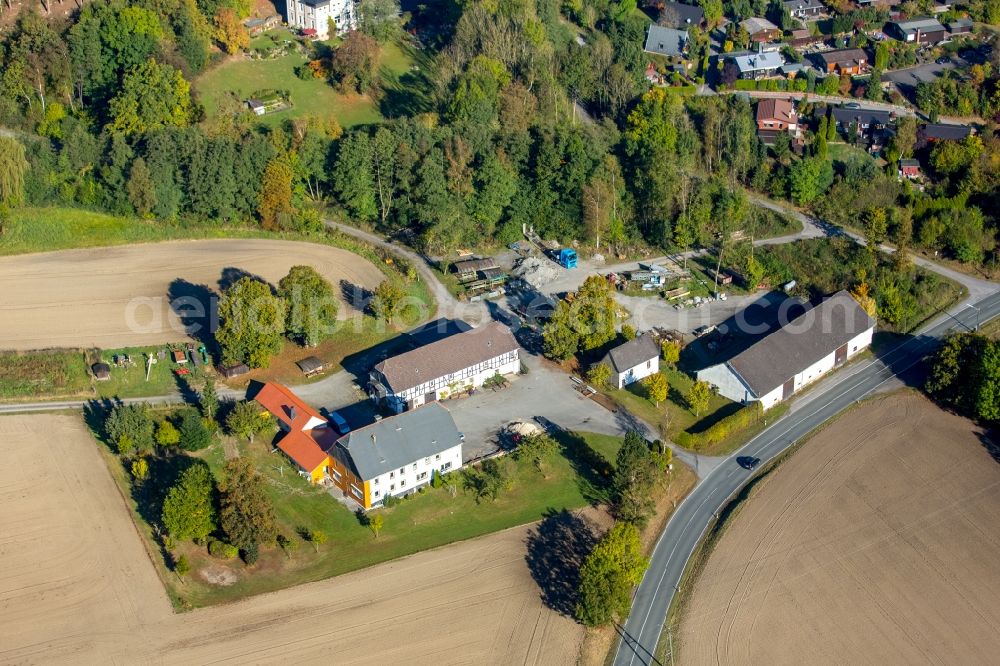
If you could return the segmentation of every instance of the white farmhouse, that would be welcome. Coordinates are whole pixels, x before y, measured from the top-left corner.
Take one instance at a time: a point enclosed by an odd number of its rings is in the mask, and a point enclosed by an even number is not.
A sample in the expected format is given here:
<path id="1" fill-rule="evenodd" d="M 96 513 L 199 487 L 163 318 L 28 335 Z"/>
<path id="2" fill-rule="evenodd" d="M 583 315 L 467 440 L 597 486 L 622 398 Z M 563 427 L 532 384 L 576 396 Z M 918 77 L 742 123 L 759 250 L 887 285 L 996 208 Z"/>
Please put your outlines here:
<path id="1" fill-rule="evenodd" d="M 354 0 L 286 0 L 287 23 L 290 27 L 299 28 L 304 34 L 321 39 L 326 39 L 330 37 L 329 26 L 329 18 L 334 20 L 337 34 L 343 34 L 357 27 L 357 8 Z"/>
<path id="2" fill-rule="evenodd" d="M 848 360 L 871 344 L 875 322 L 848 292 L 840 291 L 794 319 L 726 362 L 698 371 L 697 378 L 715 386 L 720 394 L 734 401 L 745 403 L 759 401 L 764 409 L 768 409 Z"/>
<path id="3" fill-rule="evenodd" d="M 654 338 L 648 334 L 643 334 L 609 351 L 602 361 L 610 367 L 612 371 L 610 383 L 619 389 L 659 372 L 659 365 L 660 347 Z"/>
<path id="4" fill-rule="evenodd" d="M 369 396 L 377 402 L 384 402 L 397 413 L 448 397 L 465 390 L 480 387 L 493 376 L 514 374 L 520 370 L 519 347 L 509 328 L 497 321 L 458 333 L 380 362 L 370 373 Z"/>
<path id="5" fill-rule="evenodd" d="M 439 404 L 431 404 L 421 408 L 381 420 L 341 437 L 330 451 L 332 462 L 330 469 L 334 482 L 340 485 L 346 479 L 350 481 L 348 494 L 366 509 L 381 506 L 386 496 L 402 496 L 430 483 L 435 473 L 443 474 L 461 468 L 463 463 L 462 448 L 464 437 L 458 430 L 449 411 Z"/>

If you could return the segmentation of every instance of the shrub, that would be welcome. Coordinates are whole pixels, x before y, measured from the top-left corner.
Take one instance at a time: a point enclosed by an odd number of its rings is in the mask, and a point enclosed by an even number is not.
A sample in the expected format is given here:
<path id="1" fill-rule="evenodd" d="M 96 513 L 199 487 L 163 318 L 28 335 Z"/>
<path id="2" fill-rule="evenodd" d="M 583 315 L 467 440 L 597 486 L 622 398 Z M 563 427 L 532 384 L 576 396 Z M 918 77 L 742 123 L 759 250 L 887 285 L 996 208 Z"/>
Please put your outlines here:
<path id="1" fill-rule="evenodd" d="M 384 508 L 390 508 L 398 504 L 401 500 L 397 496 L 391 495 L 386 495 L 383 499 L 382 503 Z"/>
<path id="2" fill-rule="evenodd" d="M 259 557 L 259 547 L 257 543 L 250 543 L 243 549 L 243 560 L 247 565 L 251 565 L 255 564 Z"/>
<path id="3" fill-rule="evenodd" d="M 237 557 L 238 553 L 238 549 L 237 547 L 218 540 L 213 540 L 209 542 L 208 551 L 214 557 L 227 560 L 231 560 Z"/>
<path id="4" fill-rule="evenodd" d="M 763 415 L 759 401 L 755 402 L 719 421 L 700 433 L 681 432 L 675 438 L 676 443 L 687 448 L 699 449 L 719 443 L 736 433 L 759 421 Z"/>

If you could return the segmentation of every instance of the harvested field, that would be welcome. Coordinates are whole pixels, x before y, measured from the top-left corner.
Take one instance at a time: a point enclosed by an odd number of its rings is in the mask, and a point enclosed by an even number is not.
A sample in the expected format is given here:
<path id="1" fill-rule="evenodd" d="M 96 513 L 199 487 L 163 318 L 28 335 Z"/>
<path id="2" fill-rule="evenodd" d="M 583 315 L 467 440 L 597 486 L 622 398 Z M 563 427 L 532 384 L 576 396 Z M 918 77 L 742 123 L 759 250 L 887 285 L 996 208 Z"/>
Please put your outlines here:
<path id="1" fill-rule="evenodd" d="M 964 418 L 945 413 L 919 394 L 898 393 L 861 406 L 826 427 L 758 485 L 719 538 L 701 570 L 674 638 L 681 664 L 918 663 L 993 664 L 1000 649 L 1000 541 L 995 530 L 1000 518 L 1000 466 L 983 446 L 981 430 Z"/>
<path id="2" fill-rule="evenodd" d="M 0 258 L 0 293 L 6 294 L 0 307 L 0 349 L 26 350 L 56 347 L 92 347 L 111 348 L 169 343 L 184 337 L 182 324 L 171 309 L 169 295 L 192 296 L 203 301 L 210 291 L 218 292 L 221 280 L 231 281 L 245 274 L 257 275 L 274 284 L 294 265 L 305 264 L 314 267 L 332 283 L 339 296 L 341 280 L 371 290 L 385 278 L 379 269 L 368 260 L 345 250 L 324 245 L 293 241 L 242 239 L 185 241 L 65 251 Z M 347 307 L 342 304 L 340 317 L 348 317 Z"/>
<path id="3" fill-rule="evenodd" d="M 318 663 L 356 664 L 407 663 L 459 664 L 480 663 L 575 664 L 584 630 L 574 622 L 544 607 L 525 559 L 529 525 L 423 553 L 341 577 L 260 596 L 246 601 L 175 615 L 98 449 L 78 416 L 11 416 L 0 419 L 0 526 L 0 663 Z"/>

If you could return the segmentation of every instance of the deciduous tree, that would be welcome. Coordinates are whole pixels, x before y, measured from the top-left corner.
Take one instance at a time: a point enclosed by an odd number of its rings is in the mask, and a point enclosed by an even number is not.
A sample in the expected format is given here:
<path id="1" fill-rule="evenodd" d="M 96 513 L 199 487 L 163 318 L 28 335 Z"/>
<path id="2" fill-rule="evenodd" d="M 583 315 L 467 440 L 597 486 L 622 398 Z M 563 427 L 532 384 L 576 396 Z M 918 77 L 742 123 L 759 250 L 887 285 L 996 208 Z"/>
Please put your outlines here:
<path id="1" fill-rule="evenodd" d="M 290 225 L 295 211 L 292 199 L 293 195 L 293 187 L 294 173 L 285 157 L 276 157 L 269 162 L 262 178 L 258 200 L 258 213 L 263 227 L 270 230 L 286 228 Z"/>
<path id="2" fill-rule="evenodd" d="M 221 45 L 226 53 L 231 55 L 249 47 L 250 39 L 246 28 L 234 10 L 229 7 L 221 7 L 214 16 L 215 30 L 215 38 Z"/>
<path id="3" fill-rule="evenodd" d="M 150 59 L 131 70 L 125 77 L 118 92 L 110 102 L 109 112 L 112 119 L 109 128 L 112 132 L 130 136 L 147 132 L 153 129 L 168 126 L 184 127 L 191 121 L 191 106 L 190 87 L 177 68 Z"/>
<path id="4" fill-rule="evenodd" d="M 286 332 L 304 346 L 312 347 L 333 333 L 336 322 L 338 304 L 332 285 L 311 266 L 299 265 L 292 267 L 289 272 L 279 283 L 279 290 L 287 305 Z"/>
<path id="5" fill-rule="evenodd" d="M 375 514 L 370 517 L 368 522 L 369 526 L 372 530 L 377 539 L 384 525 L 384 516 L 381 514 Z"/>
<path id="6" fill-rule="evenodd" d="M 120 455 L 127 456 L 134 454 L 142 455 L 151 451 L 153 447 L 154 423 L 147 404 L 119 404 L 114 407 L 108 416 L 104 425 L 106 433 L 109 439 L 116 447 Z"/>
<path id="7" fill-rule="evenodd" d="M 220 485 L 221 496 L 220 505 L 220 524 L 230 542 L 236 545 L 246 552 L 255 551 L 259 546 L 272 543 L 277 536 L 273 505 L 264 485 L 264 481 L 257 472 L 252 462 L 245 458 L 236 458 L 227 462 L 224 469 L 224 479 Z"/>
<path id="8" fill-rule="evenodd" d="M 637 528 L 628 522 L 618 522 L 601 540 L 587 558 L 580 570 L 579 598 L 576 609 L 576 617 L 587 626 L 601 626 L 613 621 L 622 621 L 628 615 L 632 590 L 641 581 L 643 574 L 649 565 L 648 559 L 643 556 Z"/>
<path id="9" fill-rule="evenodd" d="M 546 463 L 557 453 L 559 446 L 555 439 L 549 435 L 543 433 L 524 437 L 518 444 L 513 454 L 516 460 L 527 460 L 541 472 Z"/>
<path id="10" fill-rule="evenodd" d="M 0 136 L 0 204 L 8 206 L 16 206 L 24 201 L 24 185 L 25 175 L 29 168 L 24 146 L 15 138 L 6 136 Z"/>
<path id="11" fill-rule="evenodd" d="M 698 417 L 701 413 L 707 409 L 711 395 L 710 385 L 704 381 L 695 381 L 687 393 L 686 399 L 693 413 Z"/>
<path id="12" fill-rule="evenodd" d="M 163 504 L 161 520 L 168 533 L 175 539 L 204 539 L 215 529 L 214 482 L 208 466 L 201 461 L 196 461 L 183 472 L 176 483 L 169 490 Z"/>
<path id="13" fill-rule="evenodd" d="M 388 323 L 394 318 L 405 294 L 402 289 L 393 282 L 389 280 L 385 280 L 376 287 L 371 303 L 371 309 L 375 316 Z"/>
<path id="14" fill-rule="evenodd" d="M 667 399 L 669 389 L 669 385 L 665 375 L 659 372 L 651 375 L 643 379 L 643 385 L 649 396 L 656 406 Z"/>
<path id="15" fill-rule="evenodd" d="M 273 294 L 270 286 L 256 279 L 244 277 L 225 290 L 219 304 L 220 325 L 216 333 L 216 339 L 222 349 L 222 362 L 227 365 L 245 363 L 254 368 L 268 367 L 272 356 L 280 351 L 285 327 L 285 301 Z"/>
<path id="16" fill-rule="evenodd" d="M 253 401 L 242 401 L 235 404 L 227 417 L 226 424 L 228 430 L 233 436 L 245 438 L 252 443 L 255 435 L 272 428 L 274 424 L 273 417 L 265 413 L 258 404 Z"/>

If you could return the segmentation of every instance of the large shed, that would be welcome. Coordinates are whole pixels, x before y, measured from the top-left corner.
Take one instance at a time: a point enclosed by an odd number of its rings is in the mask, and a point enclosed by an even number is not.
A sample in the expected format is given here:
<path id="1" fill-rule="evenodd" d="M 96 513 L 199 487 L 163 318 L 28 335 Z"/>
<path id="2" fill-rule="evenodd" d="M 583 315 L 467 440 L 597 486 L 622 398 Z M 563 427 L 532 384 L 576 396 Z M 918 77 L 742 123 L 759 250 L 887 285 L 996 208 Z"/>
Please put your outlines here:
<path id="1" fill-rule="evenodd" d="M 727 361 L 698 371 L 697 378 L 708 382 L 717 388 L 720 394 L 736 402 L 748 403 L 759 401 L 765 410 L 785 399 L 871 345 L 875 322 L 847 291 L 839 291 Z"/>

